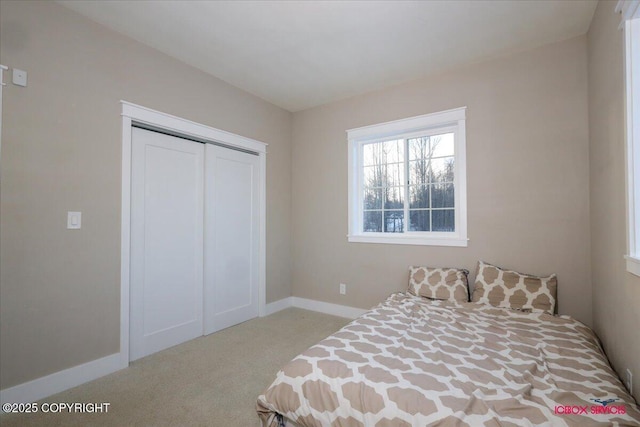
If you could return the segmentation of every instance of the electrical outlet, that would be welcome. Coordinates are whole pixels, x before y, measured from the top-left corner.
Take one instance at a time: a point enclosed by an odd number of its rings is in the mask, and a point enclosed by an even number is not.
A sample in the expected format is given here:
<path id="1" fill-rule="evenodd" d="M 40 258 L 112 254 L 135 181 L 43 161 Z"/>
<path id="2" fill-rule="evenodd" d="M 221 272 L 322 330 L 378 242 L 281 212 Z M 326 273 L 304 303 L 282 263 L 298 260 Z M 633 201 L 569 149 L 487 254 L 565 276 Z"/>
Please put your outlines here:
<path id="1" fill-rule="evenodd" d="M 630 369 L 626 369 L 626 374 L 625 385 L 629 392 L 630 393 L 634 392 L 633 391 L 633 377 L 632 373 Z"/>
<path id="2" fill-rule="evenodd" d="M 16 85 L 26 87 L 27 85 L 27 72 L 23 70 L 15 69 L 13 69 L 13 73 L 12 82 Z"/>
<path id="3" fill-rule="evenodd" d="M 67 222 L 67 229 L 81 229 L 81 223 L 82 213 L 80 212 L 73 212 L 69 211 L 68 213 Z"/>
<path id="4" fill-rule="evenodd" d="M 340 283 L 339 287 L 339 291 L 341 295 L 345 295 L 346 293 L 346 284 L 342 283 Z"/>

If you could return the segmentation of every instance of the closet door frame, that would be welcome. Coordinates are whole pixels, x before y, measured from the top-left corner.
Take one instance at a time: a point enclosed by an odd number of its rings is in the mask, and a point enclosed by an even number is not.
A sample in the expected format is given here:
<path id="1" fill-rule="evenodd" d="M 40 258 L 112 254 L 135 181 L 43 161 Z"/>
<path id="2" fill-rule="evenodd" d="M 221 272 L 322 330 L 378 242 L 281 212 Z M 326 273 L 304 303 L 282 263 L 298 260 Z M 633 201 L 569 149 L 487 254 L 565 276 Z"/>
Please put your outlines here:
<path id="1" fill-rule="evenodd" d="M 234 149 L 255 153 L 260 159 L 259 213 L 260 219 L 258 267 L 259 317 L 265 316 L 266 296 L 266 144 L 262 142 L 157 111 L 121 100 L 122 114 L 122 162 L 121 217 L 121 264 L 120 287 L 120 368 L 128 367 L 130 359 L 130 291 L 131 239 L 131 181 L 132 129 L 136 125 L 205 143 L 210 143 L 224 146 Z"/>

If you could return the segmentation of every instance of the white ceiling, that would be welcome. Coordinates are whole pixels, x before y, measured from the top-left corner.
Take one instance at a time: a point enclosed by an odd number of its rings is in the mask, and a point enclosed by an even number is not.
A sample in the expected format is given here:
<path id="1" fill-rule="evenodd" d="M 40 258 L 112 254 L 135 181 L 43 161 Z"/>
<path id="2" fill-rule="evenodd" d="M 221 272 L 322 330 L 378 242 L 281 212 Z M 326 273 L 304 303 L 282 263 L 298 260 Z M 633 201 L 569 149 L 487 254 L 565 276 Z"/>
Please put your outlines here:
<path id="1" fill-rule="evenodd" d="M 64 5 L 94 20 L 290 111 L 296 111 L 408 81 L 464 64 L 535 47 L 587 33 L 597 2 L 592 0 L 430 1 L 89 1 L 59 1 Z"/>

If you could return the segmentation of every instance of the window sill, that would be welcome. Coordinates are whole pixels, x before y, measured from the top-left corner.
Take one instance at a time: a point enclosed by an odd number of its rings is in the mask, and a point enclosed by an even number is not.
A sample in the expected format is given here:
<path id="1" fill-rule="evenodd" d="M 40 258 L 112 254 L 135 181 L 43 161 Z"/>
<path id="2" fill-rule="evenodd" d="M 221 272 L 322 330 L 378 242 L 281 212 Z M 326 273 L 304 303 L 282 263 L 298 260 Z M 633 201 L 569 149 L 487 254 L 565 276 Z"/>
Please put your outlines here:
<path id="1" fill-rule="evenodd" d="M 625 256 L 626 262 L 626 267 L 628 272 L 637 276 L 640 276 L 640 258 L 635 257 L 633 256 L 627 255 Z"/>
<path id="2" fill-rule="evenodd" d="M 399 244 L 406 245 L 444 246 L 457 247 L 468 247 L 468 238 L 452 237 L 437 237 L 409 236 L 405 235 L 401 236 L 391 236 L 373 235 L 369 236 L 365 235 L 348 235 L 348 242 L 357 243 Z"/>

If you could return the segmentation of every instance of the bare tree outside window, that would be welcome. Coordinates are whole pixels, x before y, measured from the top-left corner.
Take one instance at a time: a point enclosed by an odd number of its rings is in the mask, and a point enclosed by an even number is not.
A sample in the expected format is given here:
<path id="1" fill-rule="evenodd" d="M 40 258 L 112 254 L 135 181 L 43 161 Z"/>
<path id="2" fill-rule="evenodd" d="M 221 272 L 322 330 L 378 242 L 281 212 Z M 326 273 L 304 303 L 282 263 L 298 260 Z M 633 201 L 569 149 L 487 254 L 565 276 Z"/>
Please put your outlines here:
<path id="1" fill-rule="evenodd" d="M 401 233 L 407 231 L 455 231 L 454 180 L 454 146 L 453 133 L 371 143 L 363 145 L 363 232 Z M 405 224 L 405 211 L 409 216 L 409 223 Z"/>
<path id="2" fill-rule="evenodd" d="M 392 140 L 364 145 L 363 157 L 364 173 L 364 217 L 363 225 L 364 231 L 373 232 L 403 232 L 404 226 L 404 144 L 404 140 Z"/>

